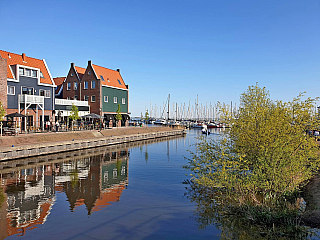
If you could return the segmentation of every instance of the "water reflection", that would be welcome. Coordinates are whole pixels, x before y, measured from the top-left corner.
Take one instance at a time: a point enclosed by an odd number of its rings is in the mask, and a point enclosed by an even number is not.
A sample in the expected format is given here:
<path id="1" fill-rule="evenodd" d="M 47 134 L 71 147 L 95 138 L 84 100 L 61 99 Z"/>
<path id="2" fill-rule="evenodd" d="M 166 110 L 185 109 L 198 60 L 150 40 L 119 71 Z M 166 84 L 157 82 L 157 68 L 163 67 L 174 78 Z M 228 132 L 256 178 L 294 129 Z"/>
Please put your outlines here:
<path id="1" fill-rule="evenodd" d="M 12 235 L 21 236 L 25 235 L 27 230 L 32 230 L 36 228 L 47 221 L 53 206 L 56 202 L 56 195 L 60 193 L 64 193 L 68 202 L 70 211 L 76 211 L 81 205 L 85 207 L 88 215 L 105 208 L 114 202 L 119 201 L 121 195 L 128 185 L 128 167 L 130 152 L 130 148 L 158 142 L 167 141 L 178 137 L 168 137 L 166 138 L 149 140 L 113 146 L 82 150 L 23 159 L 3 162 L 0 165 L 0 178 L 1 182 L 0 193 L 0 240 Z M 148 157 L 146 154 L 146 162 Z"/>
<path id="2" fill-rule="evenodd" d="M 189 199 L 196 204 L 194 215 L 195 219 L 198 224 L 199 229 L 204 229 L 211 225 L 216 225 L 221 231 L 220 239 L 225 239 L 319 239 L 320 236 L 317 229 L 311 228 L 305 225 L 298 216 L 295 223 L 283 221 L 279 223 L 282 216 L 279 216 L 279 222 L 276 224 L 270 222 L 270 225 L 268 222 L 267 216 L 261 212 L 261 216 L 257 218 L 257 213 L 253 214 L 250 209 L 238 208 L 236 202 L 236 196 L 234 196 L 234 201 L 230 198 L 230 194 L 221 190 L 209 189 L 190 182 L 188 180 L 184 183 L 187 184 L 187 190 L 186 194 Z"/>
<path id="3" fill-rule="evenodd" d="M 127 185 L 128 173 L 128 161 L 129 153 L 127 149 L 114 152 L 108 152 L 93 156 L 85 157 L 79 160 L 64 162 L 55 164 L 56 182 L 56 191 L 65 192 L 70 205 L 70 210 L 74 211 L 78 206 L 85 205 L 89 216 L 93 211 L 97 211 L 106 206 L 111 202 L 119 201 L 120 195 Z"/>

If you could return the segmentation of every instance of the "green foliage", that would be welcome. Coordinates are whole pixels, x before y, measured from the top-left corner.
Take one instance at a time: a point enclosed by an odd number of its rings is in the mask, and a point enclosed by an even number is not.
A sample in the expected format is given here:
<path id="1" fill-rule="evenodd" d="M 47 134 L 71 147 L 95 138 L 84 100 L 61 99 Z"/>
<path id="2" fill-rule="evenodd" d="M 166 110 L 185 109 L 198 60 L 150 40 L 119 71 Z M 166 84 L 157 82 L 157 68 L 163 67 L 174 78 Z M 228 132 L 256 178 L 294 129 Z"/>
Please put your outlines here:
<path id="1" fill-rule="evenodd" d="M 117 128 L 118 126 L 118 122 L 122 120 L 121 109 L 120 104 L 118 104 L 118 107 L 116 112 L 117 112 L 116 116 L 115 116 Z"/>
<path id="2" fill-rule="evenodd" d="M 315 174 L 319 167 L 319 158 L 316 153 L 318 148 L 313 138 L 306 134 L 306 129 L 314 129 L 319 126 L 319 121 L 314 113 L 316 99 L 308 98 L 302 101 L 303 93 L 290 102 L 272 101 L 267 90 L 256 85 L 249 87 L 247 91 L 241 95 L 239 109 L 232 115 L 229 107 L 220 105 L 220 116 L 222 120 L 231 126 L 230 130 L 217 140 L 203 138 L 197 146 L 197 153 L 193 154 L 187 167 L 193 171 L 192 177 L 196 183 L 204 186 L 227 190 L 240 207 L 242 204 L 274 207 L 281 205 L 287 196 L 295 192 Z"/>
<path id="3" fill-rule="evenodd" d="M 72 121 L 76 120 L 80 118 L 79 115 L 78 107 L 73 104 L 72 105 L 71 112 L 69 117 Z"/>
<path id="4" fill-rule="evenodd" d="M 0 121 L 3 121 L 5 114 L 6 116 L 6 111 L 1 101 L 0 102 Z"/>
<path id="5" fill-rule="evenodd" d="M 287 207 L 283 208 L 271 209 L 264 206 L 256 206 L 246 205 L 238 206 L 235 199 L 230 197 L 231 193 L 226 190 L 217 189 L 205 187 L 192 182 L 187 188 L 187 192 L 186 196 L 196 205 L 195 218 L 200 229 L 205 229 L 207 225 L 215 224 L 221 231 L 220 239 L 294 239 L 314 239 L 311 237 L 319 237 L 319 233 L 317 233 L 317 229 L 312 229 L 301 224 L 301 198 L 297 198 L 296 202 L 287 202 Z"/>
<path id="6" fill-rule="evenodd" d="M 121 109 L 120 104 L 118 104 L 118 108 L 116 112 L 117 112 L 117 113 L 115 117 L 115 118 L 117 122 L 121 120 L 122 120 Z"/>
<path id="7" fill-rule="evenodd" d="M 150 117 L 149 116 L 148 110 L 146 110 L 144 118 L 145 122 L 147 123 Z"/>

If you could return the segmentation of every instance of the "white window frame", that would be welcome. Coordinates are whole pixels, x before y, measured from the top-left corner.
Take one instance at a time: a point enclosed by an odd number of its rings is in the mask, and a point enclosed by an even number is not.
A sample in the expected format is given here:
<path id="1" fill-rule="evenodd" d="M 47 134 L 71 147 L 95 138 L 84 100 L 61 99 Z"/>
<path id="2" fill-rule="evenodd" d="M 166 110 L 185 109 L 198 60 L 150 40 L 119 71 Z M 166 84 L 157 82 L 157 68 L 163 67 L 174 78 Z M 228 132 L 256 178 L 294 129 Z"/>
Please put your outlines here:
<path id="1" fill-rule="evenodd" d="M 114 97 L 114 103 L 117 103 L 117 97 Z"/>
<path id="2" fill-rule="evenodd" d="M 97 96 L 93 95 L 91 97 L 91 102 L 95 102 L 96 101 L 96 97 Z M 94 97 L 94 101 L 93 99 Z"/>
<path id="3" fill-rule="evenodd" d="M 32 94 L 31 95 L 33 95 L 34 95 L 35 91 L 36 90 L 32 87 L 21 86 L 21 94 L 25 94 L 23 92 L 23 88 L 27 88 L 27 93 L 27 94 L 24 95 L 29 95 L 31 94 L 28 94 L 29 91 L 28 90 L 31 89 L 32 89 Z"/>
<path id="4" fill-rule="evenodd" d="M 96 84 L 95 81 L 91 81 L 91 89 L 95 89 L 96 88 Z M 93 86 L 94 84 L 94 88 Z"/>
<path id="5" fill-rule="evenodd" d="M 19 76 L 24 76 L 25 72 L 25 68 L 21 67 L 19 67 Z"/>
<path id="6" fill-rule="evenodd" d="M 10 95 L 15 95 L 15 86 L 9 86 L 8 84 L 7 89 L 7 94 Z M 13 93 L 10 93 L 9 89 L 13 89 Z"/>
<path id="7" fill-rule="evenodd" d="M 78 97 L 78 95 L 74 95 L 74 100 L 79 100 Z"/>
<path id="8" fill-rule="evenodd" d="M 31 69 L 27 68 L 25 70 L 25 76 L 30 77 L 31 77 Z"/>
<path id="9" fill-rule="evenodd" d="M 88 101 L 89 100 L 89 96 L 88 95 L 84 95 L 84 101 Z"/>
<path id="10" fill-rule="evenodd" d="M 67 91 L 71 90 L 71 82 L 67 82 Z"/>
<path id="11" fill-rule="evenodd" d="M 74 82 L 74 90 L 78 90 L 78 82 Z"/>
<path id="12" fill-rule="evenodd" d="M 84 89 L 88 89 L 88 81 L 84 81 Z"/>
<path id="13" fill-rule="evenodd" d="M 31 77 L 36 78 L 37 78 L 38 74 L 37 75 L 37 70 L 31 69 Z M 34 73 L 35 73 L 35 74 L 34 75 Z"/>
<path id="14" fill-rule="evenodd" d="M 43 89 L 39 89 L 39 96 L 45 96 L 45 90 Z M 43 95 L 40 94 L 43 93 Z"/>
<path id="15" fill-rule="evenodd" d="M 44 93 L 44 97 L 47 98 L 51 98 L 51 91 L 49 90 L 45 90 Z"/>
<path id="16" fill-rule="evenodd" d="M 122 98 L 122 104 L 126 104 L 125 98 Z"/>
<path id="17" fill-rule="evenodd" d="M 104 96 L 104 102 L 108 102 L 108 96 Z"/>

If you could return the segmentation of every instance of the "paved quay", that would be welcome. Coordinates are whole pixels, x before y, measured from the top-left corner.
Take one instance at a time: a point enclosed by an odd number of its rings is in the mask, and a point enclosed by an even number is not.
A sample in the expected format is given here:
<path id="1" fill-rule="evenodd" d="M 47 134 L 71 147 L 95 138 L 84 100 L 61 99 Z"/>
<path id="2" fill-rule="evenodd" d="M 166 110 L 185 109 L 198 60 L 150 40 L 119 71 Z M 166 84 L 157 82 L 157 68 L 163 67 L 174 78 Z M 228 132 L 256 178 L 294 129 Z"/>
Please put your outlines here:
<path id="1" fill-rule="evenodd" d="M 144 140 L 171 136 L 182 135 L 186 133 L 183 129 L 172 129 L 168 127 L 124 127 L 120 128 L 116 128 L 97 131 L 99 130 L 68 132 L 54 132 L 44 133 L 22 134 L 18 136 L 6 137 L 0 137 L 0 161 L 10 160 L 15 159 L 62 152 L 97 147 L 125 143 Z"/>

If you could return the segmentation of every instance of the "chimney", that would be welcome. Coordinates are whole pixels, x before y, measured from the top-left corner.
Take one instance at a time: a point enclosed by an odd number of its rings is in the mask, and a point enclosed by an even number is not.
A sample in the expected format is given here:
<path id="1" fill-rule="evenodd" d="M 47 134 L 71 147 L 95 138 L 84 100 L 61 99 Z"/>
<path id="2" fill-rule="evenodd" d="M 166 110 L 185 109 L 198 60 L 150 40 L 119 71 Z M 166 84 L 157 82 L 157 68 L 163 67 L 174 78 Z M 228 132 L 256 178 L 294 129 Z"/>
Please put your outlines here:
<path id="1" fill-rule="evenodd" d="M 26 54 L 24 53 L 22 53 L 22 57 L 23 61 L 26 61 Z"/>
<path id="2" fill-rule="evenodd" d="M 88 62 L 89 67 L 90 66 L 92 65 L 92 61 L 90 59 Z"/>
<path id="3" fill-rule="evenodd" d="M 120 69 L 118 69 L 117 70 L 120 74 Z"/>

